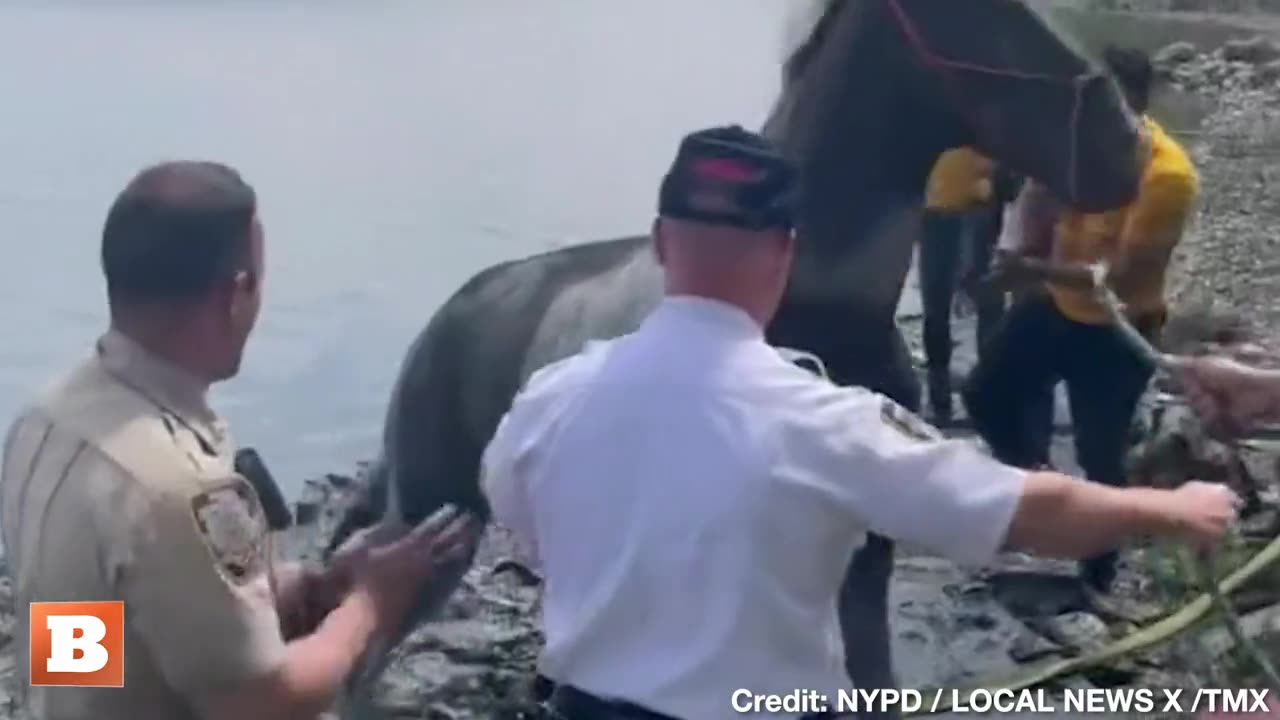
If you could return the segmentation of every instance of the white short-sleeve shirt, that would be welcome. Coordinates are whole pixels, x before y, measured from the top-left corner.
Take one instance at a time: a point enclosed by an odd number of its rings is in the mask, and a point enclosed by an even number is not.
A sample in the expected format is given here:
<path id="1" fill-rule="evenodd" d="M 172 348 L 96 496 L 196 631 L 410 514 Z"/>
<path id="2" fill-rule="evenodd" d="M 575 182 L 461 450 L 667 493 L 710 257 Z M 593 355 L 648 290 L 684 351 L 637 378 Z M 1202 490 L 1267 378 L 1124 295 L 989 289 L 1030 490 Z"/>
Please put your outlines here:
<path id="1" fill-rule="evenodd" d="M 668 297 L 634 334 L 595 344 L 534 374 L 516 398 L 485 452 L 483 486 L 497 519 L 525 544 L 544 574 L 543 620 L 546 642 L 540 670 L 551 679 L 603 697 L 630 701 L 660 713 L 689 718 L 735 717 L 730 695 L 742 687 L 756 693 L 849 690 L 835 601 L 849 561 L 869 531 L 926 547 L 961 562 L 984 562 L 999 553 L 1021 492 L 1024 472 L 1000 464 L 961 441 L 946 441 L 885 397 L 862 389 L 840 387 L 785 360 L 746 313 L 728 304 L 692 297 Z"/>

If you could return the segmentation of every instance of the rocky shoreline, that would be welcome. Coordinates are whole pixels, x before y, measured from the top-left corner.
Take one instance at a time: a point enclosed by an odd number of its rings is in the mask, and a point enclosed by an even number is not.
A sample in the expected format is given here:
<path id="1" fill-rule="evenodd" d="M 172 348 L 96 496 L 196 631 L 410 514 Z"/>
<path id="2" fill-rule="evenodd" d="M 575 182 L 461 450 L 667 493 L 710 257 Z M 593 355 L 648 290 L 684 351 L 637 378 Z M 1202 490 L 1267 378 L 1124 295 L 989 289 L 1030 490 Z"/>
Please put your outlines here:
<path id="1" fill-rule="evenodd" d="M 1176 307 L 1171 340 L 1184 350 L 1207 342 L 1249 339 L 1273 351 L 1280 346 L 1280 245 L 1267 235 L 1280 219 L 1280 206 L 1268 191 L 1271 176 L 1280 170 L 1269 149 L 1280 146 L 1280 71 L 1280 49 L 1267 41 L 1236 41 L 1207 54 L 1173 45 L 1159 54 L 1161 69 L 1179 91 L 1204 96 L 1210 107 L 1201 132 L 1187 139 L 1202 170 L 1206 201 L 1195 228 L 1176 258 L 1173 289 Z M 893 588 L 895 647 L 903 686 L 962 686 L 1016 672 L 1026 664 L 1095 650 L 1134 629 L 1131 620 L 1148 621 L 1163 614 L 1172 596 L 1189 591 L 1185 577 L 1160 577 L 1160 547 L 1144 547 L 1127 553 L 1117 593 L 1104 612 L 1073 583 L 1074 565 L 1009 556 L 997 567 L 969 570 L 906 548 L 901 550 Z M 514 551 L 499 529 L 487 535 L 477 562 L 442 621 L 420 629 L 400 649 L 382 687 L 383 707 L 394 718 L 469 718 L 514 717 L 528 704 L 528 690 L 540 641 L 535 615 L 536 592 L 509 575 L 493 576 L 494 565 Z M 1213 659 L 1227 645 L 1220 631 L 1210 631 L 1057 683 L 1055 688 L 1096 686 L 1181 687 L 1221 684 Z M 1253 523 L 1260 533 L 1275 532 L 1279 447 L 1261 443 L 1245 454 L 1251 473 L 1260 482 L 1263 511 Z M 308 485 L 304 514 L 317 514 L 313 532 L 326 537 L 337 503 L 351 501 L 356 484 L 339 477 Z M 1255 630 L 1280 621 L 1272 606 L 1280 600 L 1280 574 L 1274 574 L 1243 592 L 1240 613 L 1254 613 L 1248 623 Z M 1054 451 L 1062 466 L 1073 466 L 1070 439 L 1064 433 Z M 919 319 L 903 318 L 904 329 L 918 348 Z M 955 330 L 962 345 L 970 345 L 971 329 L 962 321 Z M 1164 396 L 1160 403 L 1177 405 L 1176 397 Z"/>
<path id="2" fill-rule="evenodd" d="M 1274 355 L 1280 347 L 1280 243 L 1271 234 L 1280 224 L 1280 198 L 1271 188 L 1280 171 L 1280 48 L 1264 40 L 1232 43 L 1206 55 L 1187 45 L 1170 46 L 1159 54 L 1162 73 L 1180 90 L 1206 97 L 1210 114 L 1189 142 L 1201 169 L 1205 200 L 1194 231 L 1177 254 L 1173 289 L 1181 347 L 1195 346 L 1222 329 L 1236 312 L 1244 320 L 1236 335 L 1247 335 Z M 1008 675 L 1026 663 L 1095 649 L 1133 628 L 1116 618 L 1149 619 L 1163 610 L 1159 604 L 1174 592 L 1158 571 L 1157 547 L 1128 552 L 1116 601 L 1121 608 L 1103 622 L 1098 607 L 1072 583 L 1073 565 L 1010 556 L 999 567 L 969 570 L 905 548 L 900 555 L 894 588 L 894 627 L 903 686 L 964 686 L 993 675 Z M 515 718 L 528 708 L 528 690 L 541 640 L 536 621 L 537 591 L 510 574 L 494 574 L 496 565 L 515 551 L 501 529 L 487 534 L 476 563 L 441 619 L 418 630 L 400 646 L 380 688 L 380 705 L 388 718 Z M 1213 665 L 1204 663 L 1224 641 L 1210 632 L 1064 682 L 1069 686 L 1195 687 L 1198 683 L 1216 685 Z M 316 557 L 344 508 L 361 490 L 361 473 L 309 481 L 295 507 L 298 525 L 284 536 L 282 553 L 290 557 Z M 1280 447 L 1263 442 L 1253 445 L 1246 459 L 1258 480 L 1263 511 L 1275 512 Z M 1264 608 L 1252 623 L 1262 629 L 1280 621 L 1265 610 L 1280 600 L 1280 574 L 1253 588 L 1247 611 Z M 0 718 L 23 717 L 14 699 L 15 661 L 11 649 L 0 654 Z M 9 579 L 0 579 L 0 646 L 11 648 L 14 619 Z M 918 347 L 919 319 L 907 316 L 902 324 Z M 957 339 L 970 346 L 973 331 L 963 321 L 956 327 Z M 1069 439 L 1063 436 L 1055 452 L 1070 466 Z M 957 361 L 971 362 L 972 352 L 960 350 Z"/>

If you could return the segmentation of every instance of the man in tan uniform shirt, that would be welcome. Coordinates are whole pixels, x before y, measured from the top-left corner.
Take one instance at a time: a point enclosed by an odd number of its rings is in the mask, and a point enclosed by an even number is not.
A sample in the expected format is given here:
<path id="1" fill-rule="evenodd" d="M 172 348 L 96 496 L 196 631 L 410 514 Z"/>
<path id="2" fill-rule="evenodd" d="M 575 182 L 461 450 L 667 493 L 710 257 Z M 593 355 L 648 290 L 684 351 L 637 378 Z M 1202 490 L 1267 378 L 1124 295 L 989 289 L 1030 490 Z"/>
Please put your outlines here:
<path id="1" fill-rule="evenodd" d="M 19 622 L 16 650 L 23 686 L 29 686 L 29 602 L 124 600 L 124 688 L 27 687 L 27 708 L 40 720 L 126 720 L 198 718 L 312 718 L 331 704 L 354 662 L 378 631 L 402 620 L 414 595 L 439 561 L 455 561 L 473 550 L 474 526 L 464 518 L 434 518 L 391 545 L 358 547 L 322 578 L 339 587 L 336 605 L 308 635 L 288 641 L 281 634 L 280 612 L 293 613 L 283 600 L 306 594 L 291 585 L 307 574 L 272 572 L 268 527 L 256 491 L 233 469 L 233 447 L 224 424 L 205 402 L 209 384 L 234 376 L 259 308 L 264 244 L 253 191 L 232 169 L 209 163 L 169 163 L 141 172 L 113 205 L 103 233 L 102 257 L 113 325 L 81 365 L 28 406 L 10 429 L 4 449 L 0 520 L 15 588 Z"/>

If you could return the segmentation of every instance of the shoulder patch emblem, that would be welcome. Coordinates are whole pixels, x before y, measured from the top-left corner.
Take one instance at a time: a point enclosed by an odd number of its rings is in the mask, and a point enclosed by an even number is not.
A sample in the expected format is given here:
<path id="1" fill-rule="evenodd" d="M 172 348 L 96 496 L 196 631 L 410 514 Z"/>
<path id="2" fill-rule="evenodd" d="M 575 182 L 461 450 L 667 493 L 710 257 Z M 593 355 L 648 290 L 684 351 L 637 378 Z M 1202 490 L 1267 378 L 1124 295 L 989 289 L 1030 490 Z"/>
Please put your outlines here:
<path id="1" fill-rule="evenodd" d="M 198 494 L 192 500 L 192 511 L 198 531 L 208 547 L 219 570 L 232 584 L 241 585 L 265 570 L 266 537 L 268 529 L 265 517 L 252 486 L 240 476 L 233 476 L 228 482 Z"/>
<path id="2" fill-rule="evenodd" d="M 922 441 L 936 441 L 943 440 L 944 436 L 938 429 L 926 422 L 917 415 L 889 398 L 883 398 L 881 406 L 881 418 L 884 423 L 911 439 Z"/>

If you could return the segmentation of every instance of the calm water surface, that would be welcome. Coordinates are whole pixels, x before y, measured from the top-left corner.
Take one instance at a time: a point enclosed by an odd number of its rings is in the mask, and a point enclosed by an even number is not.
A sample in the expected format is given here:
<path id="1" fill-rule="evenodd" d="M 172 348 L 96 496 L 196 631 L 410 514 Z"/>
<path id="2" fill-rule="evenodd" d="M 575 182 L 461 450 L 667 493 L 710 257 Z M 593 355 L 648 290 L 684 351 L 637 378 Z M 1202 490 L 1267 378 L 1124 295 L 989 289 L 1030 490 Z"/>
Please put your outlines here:
<path id="1" fill-rule="evenodd" d="M 430 0 L 322 2 L 0 2 L 0 81 L 0 235 L 9 259 L 0 265 L 0 305 L 7 340 L 0 352 L 0 415 L 6 424 L 28 395 L 89 351 L 106 318 L 97 255 L 101 222 L 114 193 L 144 164 L 176 157 L 212 158 L 236 165 L 260 192 L 268 237 L 267 303 L 240 377 L 215 389 L 214 403 L 231 420 L 238 441 L 258 447 L 290 494 L 310 475 L 346 469 L 375 451 L 390 387 L 408 344 L 439 303 L 470 275 L 488 264 L 563 244 L 646 229 L 657 182 L 681 135 L 693 127 L 730 121 L 757 126 L 775 94 L 788 4 L 771 0 L 538 0 Z"/>

